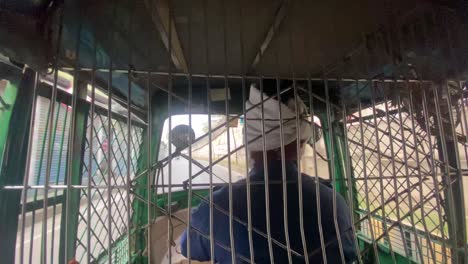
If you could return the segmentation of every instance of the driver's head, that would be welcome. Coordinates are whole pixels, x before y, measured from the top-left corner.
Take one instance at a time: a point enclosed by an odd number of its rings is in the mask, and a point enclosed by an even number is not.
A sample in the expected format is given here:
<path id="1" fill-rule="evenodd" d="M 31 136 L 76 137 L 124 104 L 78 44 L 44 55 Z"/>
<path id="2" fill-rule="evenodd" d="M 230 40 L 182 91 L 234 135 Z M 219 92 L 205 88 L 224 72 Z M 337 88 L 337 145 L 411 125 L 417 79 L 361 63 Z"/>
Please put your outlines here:
<path id="1" fill-rule="evenodd" d="M 246 138 L 248 142 L 246 142 L 252 165 L 258 166 L 263 164 L 264 150 L 266 150 L 267 157 L 269 161 L 278 160 L 282 160 L 282 153 L 281 148 L 283 142 L 284 144 L 284 158 L 287 160 L 296 160 L 302 156 L 304 147 L 312 134 L 310 124 L 305 120 L 308 113 L 304 103 L 299 97 L 295 98 L 292 82 L 286 81 L 280 82 L 280 91 L 282 91 L 279 101 L 277 95 L 277 84 L 275 80 L 263 80 L 263 96 L 257 84 L 252 84 L 250 88 L 249 98 L 246 102 Z M 299 117 L 299 121 L 296 120 L 296 113 Z M 280 125 L 282 122 L 282 137 Z M 297 140 L 299 133 L 299 145 Z M 264 101 L 262 110 L 262 100 Z"/>

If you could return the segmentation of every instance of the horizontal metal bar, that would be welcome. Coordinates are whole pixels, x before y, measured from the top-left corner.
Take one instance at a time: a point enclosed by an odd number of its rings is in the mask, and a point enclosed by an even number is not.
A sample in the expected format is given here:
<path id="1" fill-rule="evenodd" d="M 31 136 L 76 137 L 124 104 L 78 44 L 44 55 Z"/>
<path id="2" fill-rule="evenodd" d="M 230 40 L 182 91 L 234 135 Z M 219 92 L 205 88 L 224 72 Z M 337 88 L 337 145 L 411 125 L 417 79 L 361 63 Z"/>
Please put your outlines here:
<path id="1" fill-rule="evenodd" d="M 40 189 L 45 189 L 45 186 L 50 189 L 59 189 L 57 190 L 64 189 L 80 189 L 87 188 L 87 185 L 30 185 L 25 187 L 27 188 L 25 189 L 37 189 L 42 190 Z M 114 185 L 110 184 L 112 185 L 100 185 L 92 186 L 92 189 L 105 189 L 110 187 L 112 189 L 120 189 L 129 188 L 132 186 L 122 185 Z M 14 186 L 4 186 L 3 189 L 8 190 L 23 190 L 25 186 L 20 186 L 16 185 Z"/>
<path id="2" fill-rule="evenodd" d="M 397 176 L 371 177 L 363 178 L 352 178 L 356 181 L 375 180 L 400 178 L 404 179 L 411 178 L 420 178 L 420 176 L 416 174 L 411 175 Z M 29 185 L 25 186 L 21 185 L 10 185 L 8 186 L 4 186 L 3 189 L 10 190 L 36 189 L 40 190 L 45 188 L 44 185 Z M 145 188 L 148 186 L 128 185 L 111 185 L 111 189 L 126 189 Z M 50 189 L 67 189 L 67 185 L 48 185 Z M 106 189 L 110 185 L 104 184 L 106 185 L 91 185 L 91 189 Z M 197 187 L 208 187 L 210 183 L 192 183 L 192 186 Z M 70 185 L 70 187 L 76 189 L 80 189 L 87 188 L 87 185 Z M 170 186 L 177 187 L 187 187 L 187 184 L 180 183 L 182 184 L 173 184 Z M 260 185 L 264 184 L 264 181 L 250 181 L 254 185 Z M 170 185 L 163 185 L 159 184 L 157 185 L 151 185 L 152 188 L 164 187 L 168 187 Z M 213 183 L 213 186 L 227 186 L 227 182 L 223 183 Z M 269 183 L 274 184 L 282 184 L 282 181 L 269 181 Z M 438 173 L 434 174 L 441 177 L 447 175 L 446 173 Z M 304 178 L 303 181 L 308 181 L 315 182 L 315 179 Z M 240 182 L 238 183 L 234 182 L 233 185 L 244 185 L 245 183 Z M 423 178 L 432 176 L 432 174 L 428 175 L 421 174 Z M 343 179 L 338 179 L 335 181 L 346 181 L 347 177 Z M 291 180 L 286 183 L 297 183 L 297 181 Z M 468 171 L 465 170 L 464 176 L 468 176 Z M 454 173 L 450 173 L 450 175 L 458 175 L 455 171 Z M 328 180 L 324 180 L 325 182 Z"/>
<path id="3" fill-rule="evenodd" d="M 40 200 L 36 200 L 31 202 L 27 202 L 25 205 L 25 208 L 26 212 L 34 211 L 43 208 L 43 201 L 41 198 Z M 64 197 L 63 194 L 58 196 L 48 198 L 48 205 L 51 206 L 59 204 L 63 202 L 64 201 Z"/>
<path id="4" fill-rule="evenodd" d="M 330 81 L 353 82 L 363 82 L 367 83 L 370 81 L 374 82 L 397 83 L 432 83 L 432 80 L 411 79 L 387 78 L 382 78 L 378 79 L 376 78 L 368 79 L 360 78 L 356 79 L 350 78 L 343 78 L 333 77 L 329 78 L 317 77 L 310 77 L 290 76 L 274 76 L 264 75 L 260 76 L 256 75 L 237 75 L 229 74 L 225 75 L 211 74 L 195 73 L 187 74 L 189 73 L 172 72 L 154 71 L 132 70 L 133 73 L 154 75 L 182 77 L 210 78 L 223 79 L 227 78 L 238 79 L 258 79 L 256 80 L 265 79 L 294 79 L 297 81 L 305 81 L 309 80 L 314 81 L 323 81 L 325 80 Z M 112 69 L 112 72 L 119 73 L 128 73 L 128 69 Z M 109 68 L 99 68 L 94 71 L 104 72 L 109 72 Z M 67 71 L 74 70 L 74 67 L 62 67 L 61 70 Z M 89 68 L 83 67 L 78 69 L 80 71 L 93 71 L 93 69 Z M 448 79 L 447 81 L 452 81 L 454 82 L 459 80 Z"/>
<path id="5" fill-rule="evenodd" d="M 59 89 L 56 90 L 57 95 L 56 101 L 67 105 L 71 107 L 72 100 L 72 96 L 66 92 Z M 82 98 L 77 98 L 77 101 L 81 104 L 94 104 L 96 113 L 107 117 L 108 110 L 101 106 L 92 102 L 88 102 L 88 101 Z M 51 90 L 44 87 L 39 86 L 37 90 L 37 95 L 41 96 L 45 98 L 50 99 L 51 95 Z M 112 118 L 123 122 L 127 123 L 127 117 L 117 112 L 112 112 Z M 131 124 L 142 128 L 146 128 L 147 124 L 137 120 L 131 119 Z"/>
<path id="6" fill-rule="evenodd" d="M 443 241 L 448 242 L 448 240 L 444 239 L 441 237 L 430 233 L 431 241 L 442 243 Z M 401 221 L 399 225 L 408 232 L 413 233 L 414 235 L 414 231 L 412 231 L 412 226 L 404 223 L 402 222 Z M 416 229 L 416 234 L 423 236 L 424 236 L 428 235 L 422 230 Z M 381 221 L 383 220 L 381 216 L 377 215 L 375 215 L 371 217 L 375 220 Z M 387 221 L 393 224 L 399 221 L 392 220 L 392 219 L 387 217 L 386 220 Z M 355 210 L 359 213 L 367 213 L 366 211 L 359 209 Z M 400 237 L 398 236 L 397 236 L 395 237 Z"/>

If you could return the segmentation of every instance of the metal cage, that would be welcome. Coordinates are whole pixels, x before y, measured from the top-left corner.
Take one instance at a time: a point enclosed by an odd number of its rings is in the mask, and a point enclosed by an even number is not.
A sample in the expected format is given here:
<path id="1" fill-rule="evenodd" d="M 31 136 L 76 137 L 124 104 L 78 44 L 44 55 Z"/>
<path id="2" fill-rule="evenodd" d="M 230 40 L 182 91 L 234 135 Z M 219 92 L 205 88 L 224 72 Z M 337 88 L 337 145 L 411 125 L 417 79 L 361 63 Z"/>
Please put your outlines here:
<path id="1" fill-rule="evenodd" d="M 298 157 L 298 168 L 311 175 L 307 180 L 319 182 L 326 176 L 334 197 L 332 219 L 319 225 L 333 225 L 337 233 L 352 232 L 357 254 L 354 263 L 467 263 L 468 254 L 464 180 L 468 164 L 468 127 L 466 90 L 468 22 L 465 1 L 335 1 L 324 2 L 297 0 L 213 1 L 157 0 L 127 1 L 45 1 L 0 2 L 0 125 L 0 215 L 0 254 L 3 263 L 175 263 L 196 262 L 180 256 L 179 237 L 184 230 L 200 233 L 208 240 L 212 263 L 215 247 L 221 247 L 232 255 L 232 262 L 262 263 L 254 257 L 253 233 L 268 240 L 270 261 L 275 263 L 273 248 L 287 252 L 289 262 L 314 263 L 314 256 L 325 256 L 330 243 L 341 243 L 340 237 L 314 248 L 307 247 L 302 209 L 299 216 L 301 246 L 296 248 L 288 237 L 274 237 L 268 211 L 266 228 L 253 225 L 250 201 L 246 220 L 239 218 L 233 208 L 232 188 L 244 183 L 249 199 L 251 185 L 263 185 L 267 193 L 274 185 L 282 186 L 285 200 L 287 187 L 285 175 L 280 182 L 249 182 L 249 153 L 245 146 L 249 108 L 245 106 L 251 85 L 256 85 L 265 96 L 259 104 L 264 115 L 264 102 L 290 94 L 295 101 L 300 99 L 306 104 L 313 137 L 321 138 L 323 143 L 310 143 L 308 160 Z M 206 125 L 204 133 L 189 136 L 189 146 L 176 147 L 172 128 L 179 123 L 177 115 L 186 115 L 185 124 L 192 128 L 198 125 L 194 115 L 203 115 Z M 209 203 L 210 210 L 209 232 L 205 233 L 191 226 L 191 210 L 202 203 Z M 225 245 L 214 240 L 213 211 L 228 216 L 230 244 Z M 353 220 L 350 230 L 338 230 L 336 196 L 344 197 Z M 233 233 L 237 223 L 248 229 L 249 255 L 236 252 Z M 229 189 L 229 204 L 227 210 L 213 203 L 213 192 L 222 187 Z M 300 117 L 285 120 L 279 112 L 276 120 L 279 124 L 271 130 L 263 129 L 260 138 L 292 121 L 299 125 Z M 270 205 L 282 206 L 288 222 L 287 203 Z M 284 139 L 281 135 L 281 152 L 284 163 Z M 302 208 L 303 192 L 299 191 L 299 203 Z M 291 83 L 286 87 L 279 86 L 284 80 Z M 295 183 L 302 190 L 302 179 Z M 316 208 L 322 207 L 318 198 Z"/>

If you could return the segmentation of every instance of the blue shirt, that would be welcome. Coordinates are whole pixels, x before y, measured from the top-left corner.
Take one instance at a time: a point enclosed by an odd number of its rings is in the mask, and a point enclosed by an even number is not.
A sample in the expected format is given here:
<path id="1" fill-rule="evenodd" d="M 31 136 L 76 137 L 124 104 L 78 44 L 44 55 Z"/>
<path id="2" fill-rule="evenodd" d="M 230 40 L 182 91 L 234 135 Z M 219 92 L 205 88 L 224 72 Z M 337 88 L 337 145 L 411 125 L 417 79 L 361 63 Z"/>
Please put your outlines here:
<path id="1" fill-rule="evenodd" d="M 302 175 L 303 183 L 303 204 L 304 230 L 310 263 L 322 263 L 322 254 L 317 215 L 316 183 L 313 177 Z M 219 263 L 232 263 L 231 252 L 225 248 L 230 248 L 229 216 L 224 213 L 229 212 L 229 190 L 227 186 L 213 192 L 213 200 L 216 207 L 213 212 L 213 224 L 215 244 L 214 253 L 214 260 Z M 245 263 L 250 260 L 250 253 L 247 226 L 247 194 L 245 181 L 243 180 L 232 186 L 233 208 L 233 214 L 241 223 L 233 219 L 234 243 L 237 263 Z M 298 187 L 297 182 L 298 174 L 296 164 L 287 161 L 286 169 L 287 181 L 287 200 L 288 230 L 291 249 L 304 256 L 300 228 Z M 333 214 L 333 189 L 319 182 L 321 213 L 321 223 L 326 251 L 327 263 L 342 263 L 335 228 Z M 192 211 L 191 226 L 199 232 L 191 229 L 190 234 L 191 260 L 210 261 L 209 221 L 209 206 L 205 201 Z M 270 228 L 272 238 L 286 246 L 285 238 L 283 203 L 283 185 L 270 183 L 269 187 L 270 217 Z M 340 195 L 336 193 L 337 219 L 345 260 L 348 263 L 354 260 L 356 255 L 350 212 L 345 201 Z M 264 184 L 251 184 L 251 199 L 252 227 L 263 233 L 267 234 L 266 221 L 265 189 Z M 256 263 L 270 263 L 268 239 L 252 230 L 254 257 Z M 271 162 L 268 167 L 268 180 L 277 182 L 282 180 L 282 171 L 281 162 Z M 288 251 L 273 243 L 274 263 L 288 263 Z M 253 169 L 250 174 L 251 182 L 263 182 L 264 176 L 264 169 Z M 181 241 L 182 254 L 187 257 L 187 232 L 184 232 Z M 304 263 L 304 257 L 299 257 L 292 254 L 293 263 Z"/>

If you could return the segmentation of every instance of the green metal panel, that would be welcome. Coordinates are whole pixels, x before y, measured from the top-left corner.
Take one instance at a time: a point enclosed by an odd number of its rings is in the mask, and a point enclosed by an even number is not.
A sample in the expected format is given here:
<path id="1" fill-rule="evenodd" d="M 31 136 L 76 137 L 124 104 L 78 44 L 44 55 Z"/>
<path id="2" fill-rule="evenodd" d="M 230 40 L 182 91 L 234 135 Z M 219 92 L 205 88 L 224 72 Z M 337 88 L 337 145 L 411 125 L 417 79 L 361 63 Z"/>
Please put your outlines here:
<path id="1" fill-rule="evenodd" d="M 339 122 L 334 120 L 334 115 L 328 116 L 324 113 L 318 115 L 320 119 L 323 129 L 324 133 L 323 134 L 326 148 L 327 152 L 327 158 L 329 161 L 330 179 L 332 174 L 334 176 L 336 191 L 340 194 L 345 198 L 349 197 L 346 184 L 346 180 L 344 176 L 344 172 L 345 168 L 344 161 L 342 154 L 340 143 L 340 137 L 343 137 L 343 130 L 339 128 Z M 330 128 L 328 127 L 328 118 L 332 119 L 331 120 L 332 127 Z M 331 136 L 328 132 L 332 128 Z M 333 164 L 331 164 L 332 158 L 333 154 Z"/>
<path id="2" fill-rule="evenodd" d="M 396 262 L 394 262 L 390 253 L 389 248 L 384 247 L 386 246 L 379 245 L 378 252 L 379 253 L 378 257 L 379 263 L 384 264 L 393 264 Z M 394 251 L 395 259 L 397 264 L 413 264 L 418 263 L 413 260 L 395 252 Z M 363 257 L 363 262 L 366 263 L 375 263 L 375 256 L 373 251 L 369 250 L 367 254 Z M 360 237 L 359 240 L 361 250 L 362 250 L 368 247 L 372 247 L 372 244 L 367 242 L 364 238 Z"/>
<path id="3" fill-rule="evenodd" d="M 2 164 L 0 178 L 0 215 L 2 215 L 2 223 L 0 226 L 0 234 L 2 234 L 0 241 L 0 254 L 3 263 L 14 263 L 17 230 L 18 224 L 18 215 L 20 211 L 20 205 L 21 191 L 5 190 L 2 186 L 9 185 L 21 185 L 23 181 L 26 163 L 30 125 L 31 112 L 33 103 L 35 76 L 35 72 L 29 69 L 26 69 L 18 89 L 16 101 L 11 111 L 10 121 L 12 121 L 9 126 L 2 125 L 0 130 L 8 129 Z M 14 144 L 9 144 L 9 142 L 14 142 Z"/>
<path id="4" fill-rule="evenodd" d="M 157 162 L 162 131 L 167 114 L 167 105 L 157 100 L 162 98 L 153 96 L 151 103 L 151 122 L 147 125 L 151 125 L 151 134 L 149 139 L 148 135 L 149 131 L 147 126 L 143 133 L 142 147 L 140 149 L 140 154 L 138 158 L 137 175 L 146 174 L 136 179 L 135 185 L 139 187 L 135 189 L 135 194 L 147 200 L 149 197 L 155 197 L 155 194 L 151 189 L 149 194 L 145 188 L 150 180 L 150 184 L 154 184 L 154 173 L 149 174 L 145 173 L 148 168 Z M 135 263 L 147 263 L 148 261 L 147 256 L 144 256 L 143 253 L 148 245 L 147 240 L 148 212 L 148 204 L 138 199 L 134 199 L 132 205 L 134 212 L 132 216 L 132 225 L 138 229 L 135 230 L 134 253 L 136 254 Z M 150 145 L 151 157 L 151 164 L 148 164 L 148 145 Z M 156 207 L 155 210 L 151 212 L 152 219 L 156 218 Z M 155 202 L 153 198 L 151 202 Z"/>
<path id="5" fill-rule="evenodd" d="M 333 119 L 333 115 L 329 116 L 324 114 L 319 115 L 324 131 L 323 135 L 327 151 L 327 159 L 331 162 L 331 156 L 332 154 L 334 163 L 329 165 L 330 175 L 334 169 L 335 187 L 338 193 L 344 197 L 350 205 L 352 203 L 354 209 L 360 208 L 359 207 L 357 196 L 358 193 L 355 185 L 355 181 L 353 175 L 353 170 L 349 171 L 350 175 L 346 175 L 346 158 L 350 158 L 345 142 L 346 139 L 344 133 L 343 124 L 344 123 Z M 382 245 L 379 245 L 379 253 L 377 257 L 380 263 L 385 264 L 389 264 L 394 263 L 391 255 L 389 249 Z M 372 250 L 368 250 L 362 259 L 364 263 L 375 263 L 376 257 Z M 394 252 L 397 263 L 416 263 L 410 259 L 395 252 Z M 358 240 L 360 245 L 361 250 L 363 250 L 371 245 L 373 245 L 358 236 Z M 332 118 L 330 123 L 332 124 L 332 137 L 327 133 L 328 129 L 328 122 L 327 118 Z M 359 220 L 360 218 L 359 214 L 356 209 L 353 213 L 354 220 Z M 351 186 L 348 185 L 346 176 L 351 178 Z M 352 193 L 352 202 L 350 199 L 350 190 Z M 333 150 L 332 147 L 331 140 L 333 140 Z M 359 231 L 359 226 L 355 228 Z M 350 163 L 351 169 L 353 165 Z"/>
<path id="6" fill-rule="evenodd" d="M 447 157 L 444 157 L 444 151 L 442 150 L 443 140 L 440 136 L 436 138 L 440 143 L 438 144 L 440 159 L 446 162 L 452 169 L 449 168 L 441 163 L 442 171 L 447 173 L 444 175 L 444 185 L 452 187 L 445 188 L 444 193 L 445 198 L 444 201 L 444 207 L 446 211 L 449 235 L 450 240 L 452 244 L 452 254 L 454 263 L 466 263 L 467 256 L 465 256 L 464 247 L 467 242 L 466 233 L 466 225 L 464 208 L 463 179 L 457 161 L 457 145 L 453 140 L 445 138 L 445 144 L 447 153 Z M 445 132 L 450 135 L 451 131 Z"/>
<path id="7" fill-rule="evenodd" d="M 352 168 L 353 165 L 351 159 L 348 147 L 347 148 L 346 140 L 347 140 L 344 134 L 344 130 L 343 126 L 347 125 L 342 122 L 334 122 L 335 127 L 334 131 L 336 131 L 335 135 L 336 149 L 338 160 L 339 166 L 342 167 L 343 175 L 343 185 L 345 190 L 342 195 L 347 194 L 347 196 L 344 196 L 353 211 L 353 216 L 355 221 L 359 221 L 359 214 L 356 210 L 359 206 L 357 195 L 356 181 L 354 175 Z M 347 167 L 345 166 L 349 166 L 349 172 Z"/>
<path id="8" fill-rule="evenodd" d="M 8 130 L 12 112 L 11 107 L 15 102 L 17 95 L 18 90 L 17 89 L 17 85 L 15 85 L 8 81 L 8 83 L 3 94 L 0 94 L 3 101 L 10 107 L 0 111 L 0 124 L 3 124 L 0 128 L 0 168 L 2 163 L 6 140 L 7 138 Z"/>
<path id="9" fill-rule="evenodd" d="M 87 83 L 76 82 L 78 87 L 74 91 L 78 93 L 76 103 L 76 108 L 73 112 L 74 117 L 72 119 L 71 128 L 74 132 L 69 135 L 74 137 L 71 140 L 72 144 L 67 147 L 72 150 L 67 154 L 67 160 L 71 159 L 71 162 L 67 164 L 67 172 L 69 171 L 68 165 L 71 164 L 71 175 L 66 175 L 65 184 L 77 185 L 81 184 L 84 160 L 84 154 L 86 134 L 86 127 L 89 110 L 89 105 L 83 100 L 79 100 L 86 98 L 86 91 Z M 71 188 L 67 188 L 63 194 L 66 199 L 62 204 L 62 209 L 59 259 L 59 263 L 65 263 L 65 260 L 69 261 L 75 259 L 76 244 L 78 221 L 78 216 L 80 205 L 80 189 Z"/>

